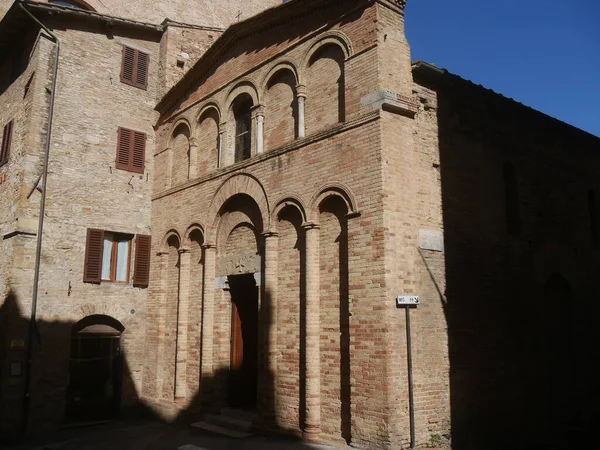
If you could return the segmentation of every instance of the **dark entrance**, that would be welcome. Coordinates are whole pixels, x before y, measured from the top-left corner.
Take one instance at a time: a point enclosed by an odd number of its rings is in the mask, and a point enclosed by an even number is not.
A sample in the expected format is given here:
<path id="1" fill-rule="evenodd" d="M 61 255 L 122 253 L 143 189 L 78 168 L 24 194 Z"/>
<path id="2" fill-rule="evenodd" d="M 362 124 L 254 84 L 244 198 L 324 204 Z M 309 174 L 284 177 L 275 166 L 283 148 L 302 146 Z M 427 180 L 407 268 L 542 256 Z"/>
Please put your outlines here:
<path id="1" fill-rule="evenodd" d="M 253 274 L 228 276 L 232 304 L 231 365 L 229 392 L 229 402 L 230 406 L 252 408 L 256 407 L 257 385 L 258 353 L 258 289 Z"/>
<path id="2" fill-rule="evenodd" d="M 104 316 L 90 316 L 77 324 L 74 328 L 71 340 L 71 345 L 69 375 L 69 383 L 67 391 L 66 420 L 73 421 L 103 420 L 113 418 L 118 409 L 121 396 L 122 360 L 120 346 L 122 327 L 118 321 Z"/>

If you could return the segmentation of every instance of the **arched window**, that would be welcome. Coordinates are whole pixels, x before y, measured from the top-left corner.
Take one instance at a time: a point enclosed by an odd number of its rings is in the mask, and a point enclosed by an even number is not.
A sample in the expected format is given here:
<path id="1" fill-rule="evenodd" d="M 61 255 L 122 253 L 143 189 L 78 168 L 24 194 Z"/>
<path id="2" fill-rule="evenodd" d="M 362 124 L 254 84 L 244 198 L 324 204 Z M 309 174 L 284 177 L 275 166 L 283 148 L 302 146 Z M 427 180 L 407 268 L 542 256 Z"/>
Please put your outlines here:
<path id="1" fill-rule="evenodd" d="M 503 168 L 503 174 L 505 194 L 505 205 L 507 228 L 508 233 L 512 235 L 518 235 L 521 229 L 520 212 L 519 200 L 518 185 L 515 167 L 511 163 L 506 163 Z"/>
<path id="2" fill-rule="evenodd" d="M 252 119 L 252 111 L 253 103 L 252 98 L 248 95 L 242 94 L 234 102 L 232 107 L 235 123 L 235 151 L 234 162 L 238 162 L 250 158 L 251 154 Z"/>
<path id="3" fill-rule="evenodd" d="M 74 8 L 89 10 L 93 11 L 94 9 L 92 8 L 84 2 L 74 1 L 76 0 L 49 0 L 48 3 L 57 5 L 62 6 L 66 6 Z"/>

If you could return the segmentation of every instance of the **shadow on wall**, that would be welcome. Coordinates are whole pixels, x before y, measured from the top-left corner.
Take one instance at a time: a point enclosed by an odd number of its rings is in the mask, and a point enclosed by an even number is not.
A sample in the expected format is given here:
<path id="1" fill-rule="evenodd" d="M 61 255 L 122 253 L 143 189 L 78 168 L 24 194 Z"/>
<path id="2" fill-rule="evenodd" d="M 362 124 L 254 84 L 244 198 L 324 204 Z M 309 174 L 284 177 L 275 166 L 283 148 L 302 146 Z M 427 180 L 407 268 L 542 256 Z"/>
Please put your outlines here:
<path id="1" fill-rule="evenodd" d="M 23 439 L 24 421 L 27 420 L 27 436 L 56 429 L 60 426 L 82 422 L 102 421 L 139 414 L 139 399 L 128 364 L 123 339 L 128 333 L 117 320 L 107 316 L 89 316 L 76 323 L 64 321 L 37 321 L 32 343 L 32 359 L 29 404 L 26 413 L 26 345 L 30 319 L 24 315 L 17 295 L 11 290 L 3 300 L 0 311 L 0 440 L 6 442 L 16 442 Z"/>
<path id="2" fill-rule="evenodd" d="M 587 167 L 598 167 L 598 156 L 592 156 L 598 142 L 571 128 L 542 117 L 495 95 L 477 91 L 474 96 L 464 81 L 432 83 L 426 79 L 418 81 L 438 90 L 438 124 L 445 240 L 446 294 L 441 296 L 448 327 L 450 368 L 451 424 L 453 449 L 572 449 L 585 444 L 597 433 L 599 422 L 597 406 L 600 399 L 597 376 L 594 369 L 598 353 L 598 286 L 599 253 L 590 241 L 590 229 L 585 197 L 590 187 L 598 188 L 597 179 Z M 587 162 L 568 160 L 585 155 L 587 150 L 590 158 Z M 576 148 L 582 152 L 579 156 L 570 155 L 568 150 Z M 507 162 L 515 168 L 507 171 Z"/>

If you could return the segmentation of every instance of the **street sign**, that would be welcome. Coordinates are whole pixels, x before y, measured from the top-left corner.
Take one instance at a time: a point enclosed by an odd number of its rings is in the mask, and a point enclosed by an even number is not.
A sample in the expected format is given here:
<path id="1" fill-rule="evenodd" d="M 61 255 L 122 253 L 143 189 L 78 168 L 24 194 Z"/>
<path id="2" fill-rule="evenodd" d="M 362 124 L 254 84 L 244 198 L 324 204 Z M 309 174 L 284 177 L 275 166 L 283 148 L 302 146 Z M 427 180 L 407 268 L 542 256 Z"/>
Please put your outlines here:
<path id="1" fill-rule="evenodd" d="M 419 303 L 419 296 L 397 296 L 396 299 L 396 306 L 398 307 L 403 306 L 407 306 L 418 305 Z"/>

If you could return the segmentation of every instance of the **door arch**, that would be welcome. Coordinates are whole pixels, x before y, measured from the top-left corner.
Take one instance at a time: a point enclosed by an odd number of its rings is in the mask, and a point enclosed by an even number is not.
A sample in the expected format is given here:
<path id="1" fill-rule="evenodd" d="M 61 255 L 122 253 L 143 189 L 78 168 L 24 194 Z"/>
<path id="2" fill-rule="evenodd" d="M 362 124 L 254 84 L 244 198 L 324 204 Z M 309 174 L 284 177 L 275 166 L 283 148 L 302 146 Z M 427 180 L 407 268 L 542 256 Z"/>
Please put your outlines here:
<path id="1" fill-rule="evenodd" d="M 124 328 L 120 322 L 112 317 L 101 315 L 94 315 L 83 318 L 72 327 L 69 366 L 69 379 L 67 393 L 65 417 L 67 421 L 80 421 L 103 420 L 113 418 L 118 411 L 121 399 L 122 377 L 123 366 L 121 348 L 121 338 Z"/>

